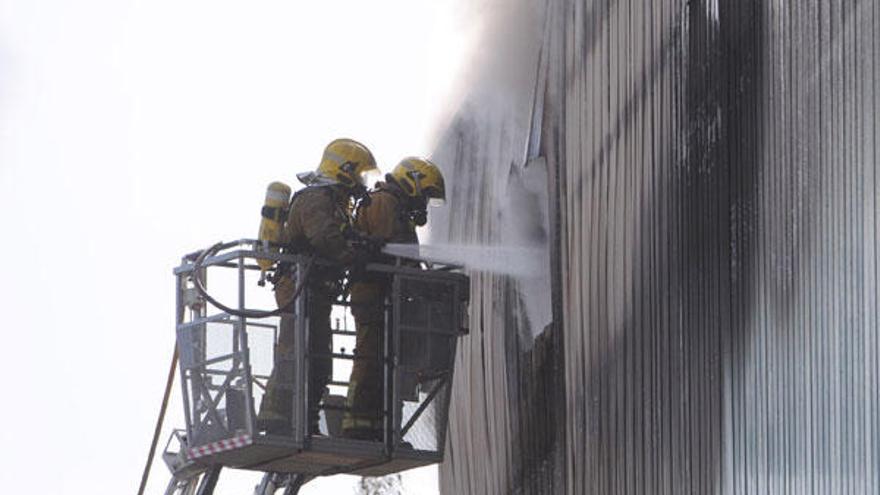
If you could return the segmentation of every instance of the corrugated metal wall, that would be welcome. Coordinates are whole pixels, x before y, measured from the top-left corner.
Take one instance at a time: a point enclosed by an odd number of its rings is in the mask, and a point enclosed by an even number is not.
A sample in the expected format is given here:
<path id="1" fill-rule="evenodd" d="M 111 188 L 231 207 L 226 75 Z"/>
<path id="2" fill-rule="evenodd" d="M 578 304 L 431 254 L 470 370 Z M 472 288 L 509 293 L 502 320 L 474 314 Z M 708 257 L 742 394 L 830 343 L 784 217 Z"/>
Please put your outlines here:
<path id="1" fill-rule="evenodd" d="M 462 110 L 438 148 L 437 156 L 454 178 L 453 209 L 437 236 L 459 241 L 489 241 L 501 224 L 496 215 L 511 179 L 537 167 L 545 171 L 550 220 L 544 225 L 551 247 L 553 321 L 534 342 L 520 329 L 522 292 L 513 281 L 487 275 L 475 278 L 472 332 L 460 355 L 447 459 L 440 473 L 443 493 L 854 493 L 880 493 L 880 343 L 877 336 L 877 239 L 878 77 L 880 73 L 880 3 L 874 1 L 634 0 L 551 1 L 530 3 L 525 15 L 539 28 L 536 46 L 521 48 L 522 62 L 536 73 L 530 88 L 501 92 L 503 104 L 478 92 Z"/>

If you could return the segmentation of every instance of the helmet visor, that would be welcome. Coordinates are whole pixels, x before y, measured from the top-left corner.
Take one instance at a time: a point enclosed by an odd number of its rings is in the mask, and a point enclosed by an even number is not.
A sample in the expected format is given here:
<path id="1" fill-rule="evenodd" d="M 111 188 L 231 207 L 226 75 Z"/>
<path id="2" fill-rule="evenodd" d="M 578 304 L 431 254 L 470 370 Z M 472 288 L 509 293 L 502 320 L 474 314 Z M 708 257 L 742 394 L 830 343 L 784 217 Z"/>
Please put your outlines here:
<path id="1" fill-rule="evenodd" d="M 441 187 L 436 186 L 438 185 L 431 185 L 423 189 L 422 194 L 427 198 L 429 206 L 442 206 L 445 202 L 445 190 Z"/>

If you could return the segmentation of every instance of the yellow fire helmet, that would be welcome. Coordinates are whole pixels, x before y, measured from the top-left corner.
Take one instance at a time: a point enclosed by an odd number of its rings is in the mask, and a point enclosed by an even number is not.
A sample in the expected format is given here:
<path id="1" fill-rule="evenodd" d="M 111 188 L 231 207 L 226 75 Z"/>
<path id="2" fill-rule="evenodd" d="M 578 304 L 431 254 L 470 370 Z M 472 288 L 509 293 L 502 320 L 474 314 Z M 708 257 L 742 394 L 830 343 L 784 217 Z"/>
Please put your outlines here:
<path id="1" fill-rule="evenodd" d="M 367 180 L 366 175 L 379 173 L 375 159 L 368 148 L 355 140 L 344 138 L 333 140 L 326 146 L 319 166 L 316 171 L 298 174 L 298 179 L 306 185 L 327 185 L 338 184 L 351 189 L 363 189 Z"/>
<path id="2" fill-rule="evenodd" d="M 409 196 L 416 199 L 423 199 L 428 205 L 435 206 L 442 205 L 446 198 L 444 177 L 438 167 L 427 159 L 415 157 L 403 158 L 389 175 L 391 179 Z"/>

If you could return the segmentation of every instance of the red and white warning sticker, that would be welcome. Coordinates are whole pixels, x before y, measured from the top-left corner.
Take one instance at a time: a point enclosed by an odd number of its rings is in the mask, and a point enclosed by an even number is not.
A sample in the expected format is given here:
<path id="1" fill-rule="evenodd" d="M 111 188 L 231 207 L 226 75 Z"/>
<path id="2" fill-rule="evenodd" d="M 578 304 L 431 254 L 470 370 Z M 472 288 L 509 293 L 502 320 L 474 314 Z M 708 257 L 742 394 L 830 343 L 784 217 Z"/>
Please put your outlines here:
<path id="1" fill-rule="evenodd" d="M 188 450 L 188 459 L 196 459 L 247 446 L 252 444 L 254 439 L 249 435 L 242 435 L 228 439 L 225 439 L 201 446 L 195 447 Z"/>

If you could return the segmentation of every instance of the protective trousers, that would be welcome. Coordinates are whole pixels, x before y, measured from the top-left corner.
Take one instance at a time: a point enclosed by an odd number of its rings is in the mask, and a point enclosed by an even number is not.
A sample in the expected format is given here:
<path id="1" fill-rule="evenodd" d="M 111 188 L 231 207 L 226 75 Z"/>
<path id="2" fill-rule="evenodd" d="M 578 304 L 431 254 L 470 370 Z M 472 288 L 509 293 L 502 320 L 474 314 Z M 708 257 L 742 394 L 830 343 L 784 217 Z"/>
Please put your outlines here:
<path id="1" fill-rule="evenodd" d="M 330 287 L 334 281 L 312 274 L 308 283 L 309 293 L 303 295 L 307 298 L 309 366 L 308 392 L 309 432 L 318 433 L 318 405 L 331 378 L 332 366 L 331 356 L 332 340 L 330 321 L 331 306 L 334 295 Z M 295 331 L 295 318 L 291 316 L 282 316 L 275 353 L 275 365 L 267 383 L 266 391 L 262 399 L 258 419 L 265 422 L 282 421 L 289 426 L 292 417 L 294 376 L 294 362 L 293 358 Z M 289 301 L 295 290 L 295 282 L 288 276 L 282 276 L 276 285 L 276 302 L 280 305 Z"/>
<path id="2" fill-rule="evenodd" d="M 376 440 L 381 439 L 383 401 L 384 393 L 383 381 L 384 313 L 384 303 L 385 295 L 384 284 L 372 283 L 354 283 L 351 290 L 351 312 L 355 320 L 356 328 L 356 338 L 355 359 L 351 374 L 346 404 L 350 410 L 345 413 L 343 420 L 343 429 L 347 436 Z"/>

